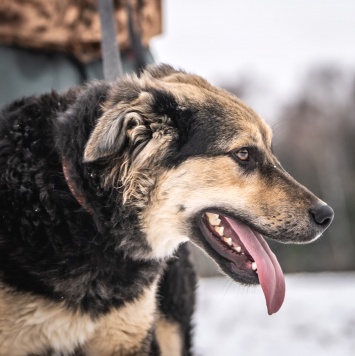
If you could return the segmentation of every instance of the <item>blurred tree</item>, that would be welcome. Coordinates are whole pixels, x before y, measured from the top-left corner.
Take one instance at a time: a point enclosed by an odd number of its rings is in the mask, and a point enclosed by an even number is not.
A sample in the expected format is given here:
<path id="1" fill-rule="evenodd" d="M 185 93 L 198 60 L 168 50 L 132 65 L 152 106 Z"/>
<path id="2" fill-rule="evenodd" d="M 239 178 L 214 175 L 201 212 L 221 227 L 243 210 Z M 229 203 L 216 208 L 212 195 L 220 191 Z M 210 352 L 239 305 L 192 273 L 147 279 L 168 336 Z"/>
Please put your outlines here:
<path id="1" fill-rule="evenodd" d="M 355 76 L 335 68 L 328 67 L 311 71 L 303 84 L 300 96 L 283 108 L 280 120 L 283 124 L 283 129 L 276 142 L 275 151 L 285 168 L 297 179 L 318 195 L 333 207 L 336 216 L 332 225 L 320 242 L 312 246 L 273 246 L 279 252 L 282 262 L 286 266 L 285 270 L 346 270 L 355 268 L 355 237 L 352 232 L 355 227 L 355 190 L 354 186 L 355 170 L 354 154 L 355 150 Z"/>
<path id="2" fill-rule="evenodd" d="M 256 88 L 257 84 L 256 83 L 250 76 L 246 75 L 244 75 L 237 81 L 229 81 L 229 83 L 225 82 L 226 83 L 222 84 L 223 89 L 224 89 L 233 94 L 239 98 L 245 100 L 251 96 Z"/>

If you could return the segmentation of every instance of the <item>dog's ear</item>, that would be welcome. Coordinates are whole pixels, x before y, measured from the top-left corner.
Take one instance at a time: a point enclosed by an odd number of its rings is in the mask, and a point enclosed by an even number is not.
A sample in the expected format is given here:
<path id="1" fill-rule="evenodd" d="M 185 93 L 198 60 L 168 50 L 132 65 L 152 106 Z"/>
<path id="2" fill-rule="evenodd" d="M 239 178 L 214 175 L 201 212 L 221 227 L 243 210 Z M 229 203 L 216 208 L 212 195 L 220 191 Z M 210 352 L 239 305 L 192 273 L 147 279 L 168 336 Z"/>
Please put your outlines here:
<path id="1" fill-rule="evenodd" d="M 91 162 L 95 160 L 113 155 L 120 156 L 125 152 L 130 151 L 130 158 L 134 159 L 149 142 L 149 148 L 153 145 L 157 147 L 165 141 L 170 141 L 177 135 L 176 116 L 179 116 L 178 105 L 174 97 L 166 92 L 154 88 L 147 92 L 142 92 L 132 100 L 122 100 L 118 103 L 114 103 L 116 100 L 109 101 L 103 115 L 99 118 L 95 127 L 86 145 L 84 153 L 84 162 Z M 166 71 L 171 68 L 165 68 Z M 115 93 L 111 95 L 114 97 Z"/>
<path id="2" fill-rule="evenodd" d="M 136 143 L 138 136 L 141 135 L 140 140 L 143 140 L 146 127 L 144 124 L 144 120 L 141 115 L 135 112 L 124 112 L 120 114 L 117 114 L 117 109 L 111 109 L 106 112 L 104 116 L 100 118 L 98 123 L 91 135 L 86 145 L 84 153 L 84 162 L 89 162 L 115 154 L 120 154 L 127 145 L 130 137 L 135 139 Z"/>
<path id="3" fill-rule="evenodd" d="M 151 104 L 134 104 L 121 103 L 112 108 L 105 111 L 98 121 L 86 145 L 84 152 L 84 162 L 91 162 L 106 157 L 114 158 L 108 161 L 108 170 L 102 182 L 103 186 L 107 188 L 118 185 L 122 187 L 123 201 L 142 205 L 146 198 L 146 192 L 150 190 L 154 180 L 150 173 L 152 167 L 162 161 L 167 153 L 169 145 L 178 137 L 177 130 L 170 118 L 165 114 L 153 112 Z"/>

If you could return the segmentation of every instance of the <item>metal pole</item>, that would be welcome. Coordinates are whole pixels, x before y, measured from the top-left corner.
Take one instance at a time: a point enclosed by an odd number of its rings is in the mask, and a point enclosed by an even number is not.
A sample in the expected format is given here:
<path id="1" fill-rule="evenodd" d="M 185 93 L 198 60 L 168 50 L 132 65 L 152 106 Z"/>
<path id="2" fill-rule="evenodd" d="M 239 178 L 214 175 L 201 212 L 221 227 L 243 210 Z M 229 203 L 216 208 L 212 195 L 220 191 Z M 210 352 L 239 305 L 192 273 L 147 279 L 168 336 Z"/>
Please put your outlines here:
<path id="1" fill-rule="evenodd" d="M 113 82 L 118 78 L 123 76 L 123 72 L 120 54 L 119 46 L 116 37 L 117 30 L 114 18 L 114 9 L 112 0 L 98 0 L 98 6 L 100 18 L 102 38 L 101 43 L 104 77 L 107 82 Z"/>

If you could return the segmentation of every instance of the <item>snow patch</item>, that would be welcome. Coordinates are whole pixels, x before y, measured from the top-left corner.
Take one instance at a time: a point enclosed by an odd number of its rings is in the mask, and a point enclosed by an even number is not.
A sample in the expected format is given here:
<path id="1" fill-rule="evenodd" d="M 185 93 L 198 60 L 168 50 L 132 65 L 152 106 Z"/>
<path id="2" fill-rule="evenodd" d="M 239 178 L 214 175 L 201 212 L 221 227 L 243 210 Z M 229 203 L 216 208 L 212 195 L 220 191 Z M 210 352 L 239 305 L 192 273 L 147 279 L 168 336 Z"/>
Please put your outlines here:
<path id="1" fill-rule="evenodd" d="M 265 356 L 269 355 L 278 356 L 305 356 L 310 355 L 315 356 L 354 355 L 355 341 L 355 272 L 347 273 L 326 273 L 287 275 L 286 280 L 287 287 L 285 303 L 278 313 L 268 317 L 264 298 L 260 287 L 246 287 L 238 285 L 227 278 L 218 278 L 202 279 L 199 284 L 197 308 L 195 318 L 195 351 L 197 356 L 233 356 L 245 353 L 249 356 Z"/>

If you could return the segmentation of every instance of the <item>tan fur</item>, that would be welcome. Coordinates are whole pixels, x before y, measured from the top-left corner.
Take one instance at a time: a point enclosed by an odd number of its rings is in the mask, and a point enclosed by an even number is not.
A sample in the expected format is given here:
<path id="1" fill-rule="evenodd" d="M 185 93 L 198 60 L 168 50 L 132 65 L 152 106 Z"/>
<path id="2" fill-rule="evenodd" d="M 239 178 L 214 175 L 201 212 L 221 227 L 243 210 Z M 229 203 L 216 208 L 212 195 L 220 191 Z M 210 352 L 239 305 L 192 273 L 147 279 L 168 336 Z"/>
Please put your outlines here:
<path id="1" fill-rule="evenodd" d="M 119 172 L 114 168 L 111 171 L 109 176 L 107 176 L 106 181 L 108 185 L 118 181 L 124 186 L 123 197 L 125 203 L 130 202 L 141 208 L 146 207 L 147 205 L 150 192 L 155 183 L 155 178 L 151 173 L 152 160 L 158 159 L 165 151 L 169 143 L 172 139 L 171 135 L 163 134 L 157 130 L 152 136 L 152 137 L 137 158 L 132 161 L 130 157 L 126 157 L 124 163 Z"/>
<path id="2" fill-rule="evenodd" d="M 93 334 L 95 327 L 94 321 L 90 320 L 89 316 L 71 312 L 61 303 L 55 303 L 39 297 L 26 294 L 20 294 L 0 286 L 0 356 L 23 356 L 31 353 L 35 354 L 43 352 L 50 346 L 58 350 L 69 353 L 74 351 L 77 346 L 83 343 Z"/>
<path id="3" fill-rule="evenodd" d="M 216 206 L 220 203 L 225 207 L 235 207 L 239 200 L 242 205 L 241 195 L 247 196 L 248 192 L 245 185 L 236 184 L 238 176 L 232 181 L 233 174 L 228 175 L 228 165 L 233 172 L 234 166 L 230 159 L 223 157 L 217 158 L 197 158 L 191 159 L 185 162 L 178 168 L 164 174 L 159 182 L 159 189 L 157 189 L 157 193 L 152 200 L 151 208 L 147 211 L 144 220 L 145 224 L 144 227 L 155 258 L 163 258 L 168 254 L 172 254 L 180 243 L 188 240 L 188 229 L 186 222 L 189 216 L 193 216 L 194 213 L 205 207 Z M 217 167 L 224 167 L 223 172 L 215 168 Z M 180 206 L 185 206 L 185 210 L 181 211 Z M 230 194 L 225 194 L 227 189 Z"/>
<path id="4" fill-rule="evenodd" d="M 146 213 L 143 219 L 148 241 L 152 248 L 155 258 L 162 258 L 173 253 L 180 243 L 189 240 L 186 220 L 202 209 L 211 207 L 227 209 L 231 212 L 235 211 L 237 216 L 242 210 L 249 217 L 250 221 L 259 226 L 271 225 L 271 229 L 283 228 L 286 220 L 298 220 L 298 224 L 293 228 L 300 231 L 307 230 L 308 226 L 307 216 L 301 215 L 301 211 L 306 210 L 306 203 L 301 200 L 294 202 L 289 194 L 287 186 L 266 187 L 258 175 L 245 176 L 237 170 L 234 161 L 227 156 L 208 158 L 192 158 L 180 165 L 177 169 L 173 169 L 165 173 L 160 179 L 150 209 Z M 263 201 L 260 196 L 268 201 L 269 209 L 266 213 L 263 209 Z M 185 210 L 180 210 L 182 205 Z"/>
<path id="5" fill-rule="evenodd" d="M 160 347 L 161 352 L 161 356 L 181 356 L 182 352 L 182 339 L 181 332 L 180 328 L 178 324 L 168 320 L 164 317 L 160 317 L 157 321 L 156 328 L 156 335 L 158 343 Z"/>
<path id="6" fill-rule="evenodd" d="M 157 283 L 154 283 L 142 296 L 132 303 L 128 303 L 123 307 L 113 311 L 97 320 L 93 321 L 89 316 L 76 312 L 72 312 L 65 307 L 63 303 L 55 303 L 39 297 L 16 293 L 2 287 L 0 291 L 0 356 L 23 356 L 30 353 L 37 354 L 43 353 L 47 348 L 51 347 L 62 352 L 72 353 L 79 346 L 83 346 L 87 355 L 98 356 L 105 356 L 130 354 L 135 350 L 139 353 L 143 341 L 148 335 L 155 319 L 156 302 L 155 298 Z"/>
<path id="7" fill-rule="evenodd" d="M 156 296 L 157 283 L 154 283 L 151 287 L 146 290 L 142 297 L 135 301 L 127 304 L 121 309 L 118 309 L 101 318 L 96 324 L 96 330 L 94 334 L 87 343 L 84 349 L 87 356 L 96 356 L 133 355 L 137 355 L 144 354 L 142 348 L 142 343 L 150 331 L 155 320 Z"/>

